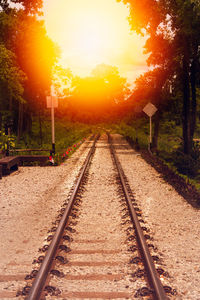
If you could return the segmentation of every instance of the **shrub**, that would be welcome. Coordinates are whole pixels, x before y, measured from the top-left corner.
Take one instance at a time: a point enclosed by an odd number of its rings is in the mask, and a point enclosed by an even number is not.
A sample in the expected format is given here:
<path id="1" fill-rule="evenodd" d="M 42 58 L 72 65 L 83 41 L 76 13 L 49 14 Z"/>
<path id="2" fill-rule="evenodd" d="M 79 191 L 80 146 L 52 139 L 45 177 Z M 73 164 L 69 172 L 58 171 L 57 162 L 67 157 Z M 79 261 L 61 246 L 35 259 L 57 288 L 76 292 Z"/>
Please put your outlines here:
<path id="1" fill-rule="evenodd" d="M 2 153 L 4 153 L 9 149 L 13 149 L 15 146 L 15 137 L 13 135 L 9 135 L 11 136 L 5 134 L 5 133 L 0 131 L 0 151 L 1 149 Z"/>
<path id="2" fill-rule="evenodd" d="M 193 177 L 197 176 L 200 166 L 200 160 L 198 159 L 194 159 L 191 155 L 187 155 L 180 151 L 179 151 L 172 153 L 173 161 L 174 166 L 178 169 L 176 170 L 182 174 Z"/>

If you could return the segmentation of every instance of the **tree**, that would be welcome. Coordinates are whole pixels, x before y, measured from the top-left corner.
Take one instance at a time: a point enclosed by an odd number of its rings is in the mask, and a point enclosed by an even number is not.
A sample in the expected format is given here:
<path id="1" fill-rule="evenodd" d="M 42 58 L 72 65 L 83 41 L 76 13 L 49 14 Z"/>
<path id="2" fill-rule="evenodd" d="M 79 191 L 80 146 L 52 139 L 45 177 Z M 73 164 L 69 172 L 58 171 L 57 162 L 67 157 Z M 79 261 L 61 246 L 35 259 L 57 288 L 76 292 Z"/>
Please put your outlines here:
<path id="1" fill-rule="evenodd" d="M 43 92 L 43 93 L 49 89 L 51 84 L 53 67 L 57 60 L 59 53 L 58 49 L 55 45 L 50 39 L 47 35 L 45 27 L 43 21 L 38 21 L 35 16 L 27 16 L 23 12 L 18 14 L 17 18 L 18 31 L 13 47 L 18 59 L 19 64 L 22 70 L 27 74 L 28 80 L 27 84 L 29 89 L 33 95 L 35 97 L 38 92 Z"/>
<path id="2" fill-rule="evenodd" d="M 100 64 L 92 72 L 90 77 L 85 78 L 81 78 L 75 77 L 72 82 L 73 89 L 70 103 L 71 111 L 73 112 L 74 116 L 86 122 L 93 122 L 104 121 L 115 115 L 117 110 L 118 104 L 125 100 L 129 92 L 129 89 L 125 79 L 120 76 L 118 71 L 116 67 L 109 66 L 104 64 Z"/>
<path id="3" fill-rule="evenodd" d="M 49 92 L 53 75 L 53 67 L 57 60 L 58 54 L 58 49 L 49 38 L 46 33 L 43 21 L 38 21 L 35 16 L 28 16 L 21 10 L 17 15 L 18 33 L 15 39 L 15 43 L 13 45 L 14 51 L 17 55 L 19 66 L 27 74 L 27 80 L 24 89 L 24 94 L 28 105 L 23 106 L 23 111 L 24 115 L 23 119 L 25 123 L 24 129 L 27 128 L 30 132 L 32 123 L 32 115 L 38 114 L 40 124 L 40 128 L 42 128 L 41 121 L 42 120 L 41 116 L 46 104 L 46 96 Z M 41 131 L 39 136 L 42 136 Z"/>
<path id="4" fill-rule="evenodd" d="M 15 131 L 18 131 L 18 137 L 20 136 L 22 131 L 26 130 L 30 131 L 32 124 L 32 115 L 37 112 L 39 114 L 39 118 L 41 121 L 41 113 L 45 104 L 46 95 L 50 89 L 52 78 L 52 68 L 58 57 L 58 49 L 48 37 L 44 26 L 44 22 L 38 19 L 33 13 L 36 13 L 40 6 L 41 1 L 11 1 L 14 3 L 22 4 L 23 9 L 14 9 L 10 7 L 10 1 L 1 1 L 0 6 L 4 5 L 4 9 L 0 13 L 0 42 L 15 57 L 15 65 L 18 69 L 20 74 L 24 73 L 26 77 L 26 81 L 23 81 L 23 98 L 26 101 L 18 101 L 14 108 L 13 107 L 15 118 L 14 127 Z M 12 102 L 16 100 L 11 94 L 9 102 Z M 16 76 L 16 88 L 18 85 L 18 76 Z M 7 101 L 5 96 L 3 101 Z"/>
<path id="5" fill-rule="evenodd" d="M 158 140 L 160 127 L 160 123 L 163 113 L 168 107 L 167 103 L 172 99 L 169 96 L 169 91 L 171 83 L 169 79 L 168 69 L 160 68 L 162 67 L 158 67 L 154 69 L 145 73 L 139 77 L 136 81 L 136 86 L 132 95 L 131 100 L 135 104 L 135 109 L 138 110 L 136 106 L 139 106 L 141 111 L 148 102 L 154 103 L 158 110 L 155 115 L 153 119 L 154 125 L 152 148 L 154 150 L 156 150 L 158 145 Z"/>
<path id="6" fill-rule="evenodd" d="M 166 1 L 162 0 L 143 0 L 139 1 L 135 0 L 121 0 L 126 4 L 130 4 L 130 21 L 132 29 L 142 34 L 145 31 L 149 36 L 146 46 L 147 52 L 151 53 L 149 63 L 155 66 L 161 63 L 162 67 L 168 68 L 170 76 L 174 76 L 175 75 L 180 78 L 182 93 L 183 96 L 182 101 L 183 105 L 182 116 L 183 131 L 184 151 L 187 155 L 191 152 L 192 146 L 192 142 L 195 129 L 196 119 L 196 80 L 198 63 L 199 49 L 199 42 L 200 12 L 199 1 L 185 0 L 170 0 Z M 161 44 L 156 48 L 152 46 L 154 41 L 159 40 L 160 33 L 162 34 L 162 38 L 167 42 L 165 51 L 163 53 L 163 41 L 160 40 Z M 169 58 L 167 65 L 164 66 L 162 59 L 165 59 L 165 55 Z M 192 97 L 191 99 L 190 90 L 192 90 Z M 169 51 L 173 48 L 173 52 Z"/>
<path id="7" fill-rule="evenodd" d="M 29 14 L 37 14 L 35 13 L 41 14 L 41 10 L 43 2 L 43 0 L 0 0 L 0 6 L 3 10 L 7 12 L 10 11 L 11 7 L 11 4 L 16 4 L 20 5 L 20 9 L 22 7 L 28 15 Z"/>
<path id="8" fill-rule="evenodd" d="M 53 84 L 56 90 L 56 92 L 57 96 L 61 98 L 61 97 L 70 96 L 71 92 L 72 82 L 74 77 L 70 69 L 63 68 L 61 65 L 57 64 L 56 64 L 53 69 Z"/>
<path id="9" fill-rule="evenodd" d="M 5 111 L 10 111 L 10 117 L 12 113 L 12 101 L 14 98 L 17 102 L 22 103 L 24 102 L 23 95 L 24 90 L 23 85 L 26 79 L 25 75 L 16 64 L 16 59 L 15 55 L 2 44 L 0 44 L 0 67 L 1 65 L 0 72 L 0 116 L 0 127 L 1 129 L 2 116 L 2 112 Z"/>

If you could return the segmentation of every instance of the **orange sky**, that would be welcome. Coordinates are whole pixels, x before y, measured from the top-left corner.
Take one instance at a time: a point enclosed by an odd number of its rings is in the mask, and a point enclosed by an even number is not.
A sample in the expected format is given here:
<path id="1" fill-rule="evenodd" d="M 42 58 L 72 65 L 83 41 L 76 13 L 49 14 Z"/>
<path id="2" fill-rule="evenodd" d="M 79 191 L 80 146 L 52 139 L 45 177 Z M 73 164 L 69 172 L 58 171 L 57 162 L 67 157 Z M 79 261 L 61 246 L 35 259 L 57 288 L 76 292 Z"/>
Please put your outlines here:
<path id="1" fill-rule="evenodd" d="M 133 82 L 137 76 L 147 70 L 146 61 L 146 57 L 143 53 L 143 46 L 145 42 L 145 38 L 141 38 L 134 33 L 131 33 L 127 18 L 129 14 L 129 10 L 124 4 L 116 2 L 116 0 L 46 0 L 44 3 L 44 17 L 48 35 L 60 46 L 62 53 L 61 63 L 65 68 L 70 68 L 75 75 L 83 76 L 87 76 L 96 65 L 102 63 L 117 66 L 122 76 L 127 77 L 130 82 Z"/>

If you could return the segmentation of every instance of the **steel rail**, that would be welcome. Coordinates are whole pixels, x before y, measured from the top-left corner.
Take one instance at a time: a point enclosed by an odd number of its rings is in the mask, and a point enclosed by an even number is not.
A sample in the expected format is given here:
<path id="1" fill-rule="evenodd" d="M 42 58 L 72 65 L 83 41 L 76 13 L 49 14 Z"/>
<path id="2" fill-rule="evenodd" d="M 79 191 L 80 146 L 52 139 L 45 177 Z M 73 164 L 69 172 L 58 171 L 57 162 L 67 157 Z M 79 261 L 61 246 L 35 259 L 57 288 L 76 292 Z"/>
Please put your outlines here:
<path id="1" fill-rule="evenodd" d="M 51 243 L 40 268 L 35 279 L 28 295 L 26 299 L 29 300 L 39 300 L 43 291 L 46 280 L 52 264 L 55 255 L 61 239 L 68 219 L 70 215 L 75 198 L 77 194 L 84 175 L 87 167 L 95 150 L 95 146 L 96 142 L 99 137 L 99 134 L 95 139 L 93 144 L 87 156 L 82 169 L 75 187 L 71 196 L 70 197 L 68 204 L 64 213 L 61 219 L 57 229 Z"/>
<path id="2" fill-rule="evenodd" d="M 116 152 L 113 146 L 111 137 L 109 133 L 108 134 L 108 139 L 110 146 L 111 152 L 113 156 L 118 172 L 124 193 L 129 209 L 131 216 L 131 218 L 134 224 L 136 232 L 137 240 L 142 253 L 143 258 L 145 263 L 146 269 L 148 275 L 149 283 L 154 292 L 155 299 L 158 300 L 167 300 L 167 297 L 162 284 L 158 275 L 152 258 L 141 227 L 136 213 L 133 205 L 132 204 L 130 196 L 126 185 L 121 164 L 118 158 L 117 157 Z"/>

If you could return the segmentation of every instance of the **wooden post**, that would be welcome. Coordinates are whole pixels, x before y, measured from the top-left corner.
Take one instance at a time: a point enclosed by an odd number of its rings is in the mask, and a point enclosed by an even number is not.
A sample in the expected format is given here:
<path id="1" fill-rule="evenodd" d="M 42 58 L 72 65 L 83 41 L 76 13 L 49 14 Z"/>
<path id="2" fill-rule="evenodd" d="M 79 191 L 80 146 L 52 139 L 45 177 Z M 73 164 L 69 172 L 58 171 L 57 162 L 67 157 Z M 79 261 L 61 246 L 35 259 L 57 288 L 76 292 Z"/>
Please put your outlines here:
<path id="1" fill-rule="evenodd" d="M 55 154 L 55 126 L 54 111 L 54 107 L 52 104 L 51 111 L 51 116 L 52 130 L 52 153 Z"/>
<path id="2" fill-rule="evenodd" d="M 152 117 L 150 115 L 150 141 L 149 141 L 151 145 L 152 141 Z"/>
<path id="3" fill-rule="evenodd" d="M 47 96 L 47 108 L 50 108 L 51 110 L 51 120 L 52 136 L 52 149 L 51 154 L 55 154 L 55 125 L 54 112 L 54 108 L 58 107 L 58 101 L 57 96 Z"/>
<path id="4" fill-rule="evenodd" d="M 144 112 L 149 116 L 150 120 L 150 131 L 149 138 L 148 149 L 151 153 L 152 143 L 152 117 L 155 113 L 157 110 L 157 108 L 153 104 L 149 102 L 143 109 Z"/>

